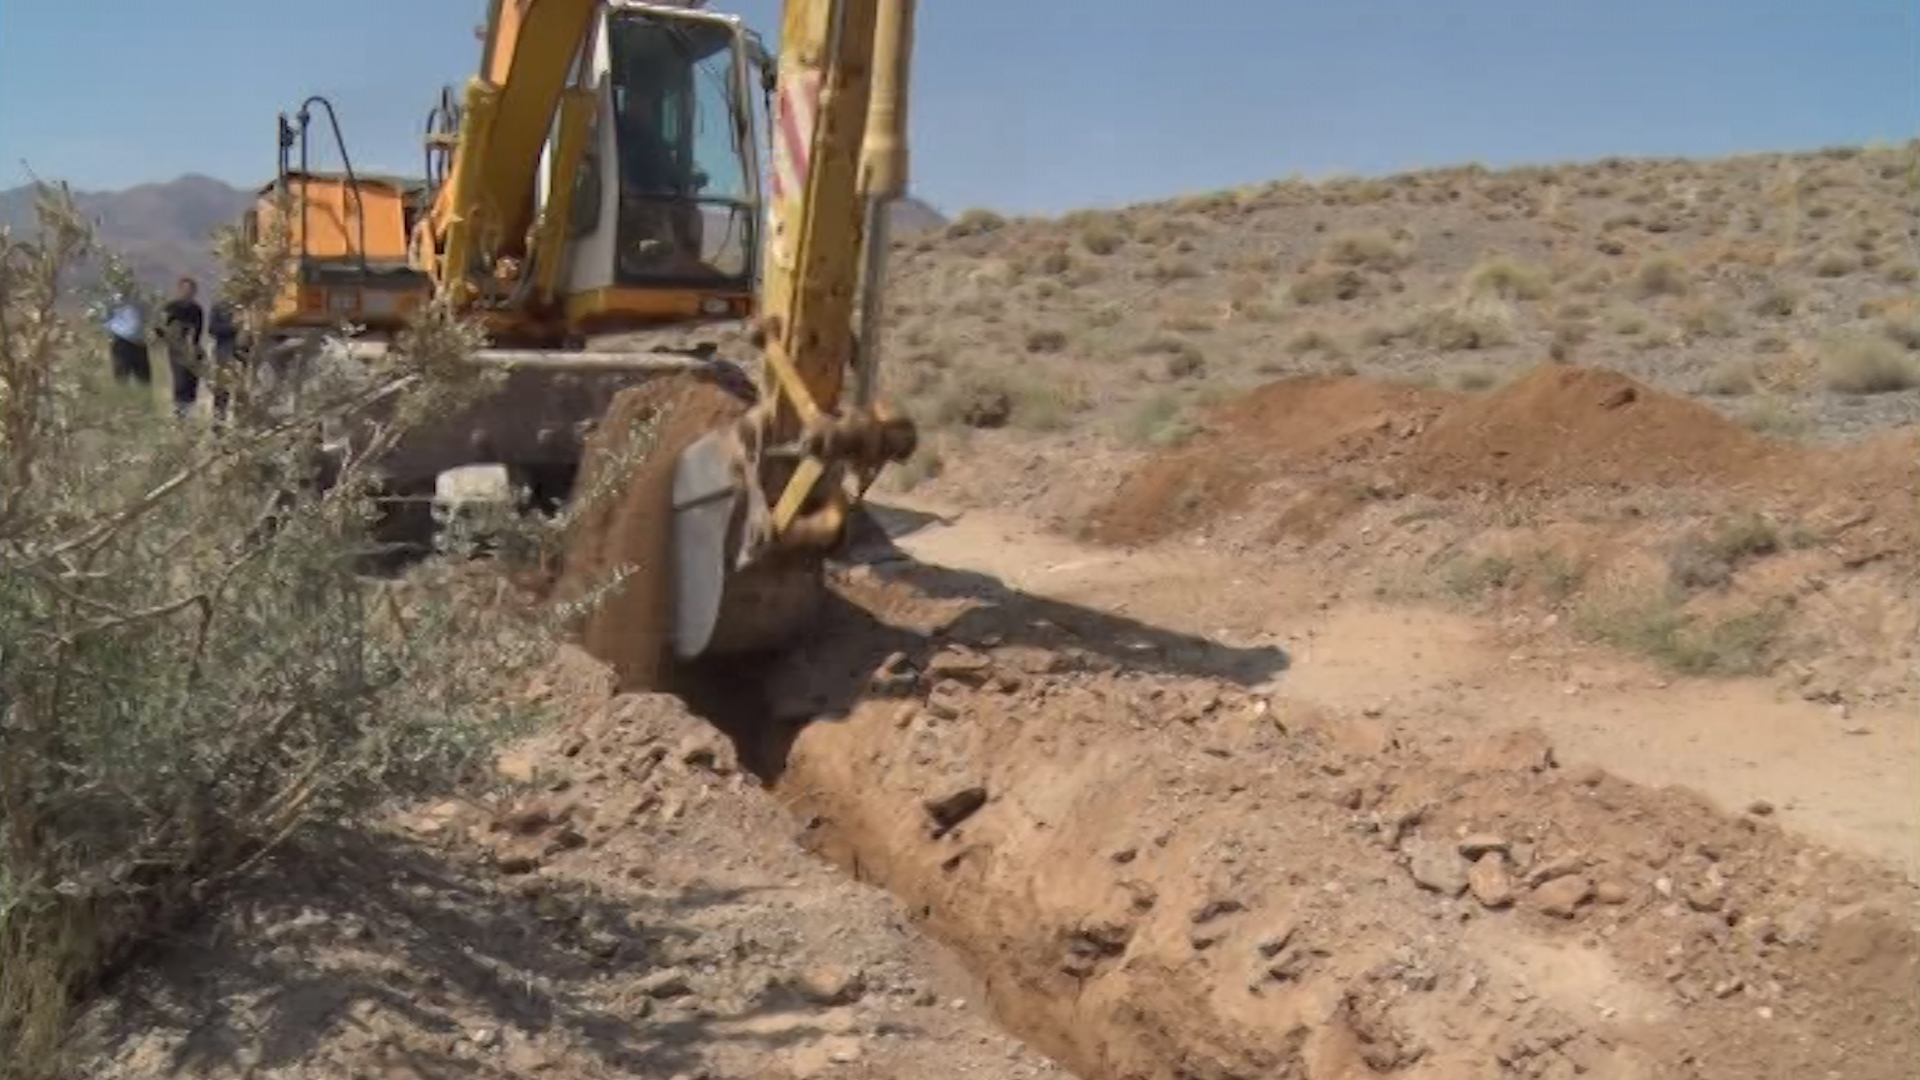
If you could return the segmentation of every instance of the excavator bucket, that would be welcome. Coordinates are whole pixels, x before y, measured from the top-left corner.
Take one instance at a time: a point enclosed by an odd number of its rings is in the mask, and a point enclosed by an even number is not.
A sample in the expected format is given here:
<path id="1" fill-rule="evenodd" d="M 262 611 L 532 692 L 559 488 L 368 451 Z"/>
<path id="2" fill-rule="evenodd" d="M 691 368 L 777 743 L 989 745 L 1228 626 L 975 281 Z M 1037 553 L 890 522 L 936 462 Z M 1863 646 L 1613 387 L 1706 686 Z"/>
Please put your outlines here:
<path id="1" fill-rule="evenodd" d="M 585 603 L 579 628 L 583 646 L 613 665 L 626 685 L 659 689 L 671 681 L 671 668 L 687 662 L 781 649 L 806 629 L 826 591 L 822 552 L 760 546 L 759 516 L 766 514 L 739 424 L 749 405 L 741 393 L 706 374 L 691 371 L 660 377 L 620 392 L 589 438 L 576 486 L 582 498 L 563 558 L 558 594 L 569 603 Z"/>
<path id="2" fill-rule="evenodd" d="M 668 640 L 676 660 L 735 655 L 785 648 L 810 624 L 825 593 L 823 556 L 814 551 L 742 550 L 752 532 L 747 519 L 754 504 L 741 480 L 747 467 L 736 431 L 727 428 L 702 436 L 681 452 L 674 464 L 668 565 L 672 575 Z"/>
<path id="3" fill-rule="evenodd" d="M 739 458 L 737 443 L 724 432 L 713 432 L 700 438 L 680 454 L 674 466 L 669 543 L 673 582 L 669 639 L 675 655 L 683 660 L 701 656 L 713 642 L 725 598 L 728 575 L 734 555 L 730 541 L 743 504 L 741 487 L 736 481 Z"/>

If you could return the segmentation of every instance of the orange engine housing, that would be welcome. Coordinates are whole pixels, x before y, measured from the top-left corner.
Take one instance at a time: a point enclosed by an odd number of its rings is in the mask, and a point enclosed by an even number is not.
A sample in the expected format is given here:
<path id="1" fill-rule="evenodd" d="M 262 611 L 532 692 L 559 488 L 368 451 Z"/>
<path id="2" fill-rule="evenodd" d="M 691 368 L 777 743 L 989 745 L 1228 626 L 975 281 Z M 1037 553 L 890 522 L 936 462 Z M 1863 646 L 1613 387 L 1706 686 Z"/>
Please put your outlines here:
<path id="1" fill-rule="evenodd" d="M 408 246 L 413 224 L 420 211 L 424 186 L 401 179 L 309 172 L 288 174 L 260 189 L 244 223 L 250 240 L 271 230 L 285 207 L 288 244 L 296 265 L 271 311 L 272 330 L 327 329 L 347 322 L 377 331 L 395 331 L 432 294 L 428 276 L 409 265 Z"/>

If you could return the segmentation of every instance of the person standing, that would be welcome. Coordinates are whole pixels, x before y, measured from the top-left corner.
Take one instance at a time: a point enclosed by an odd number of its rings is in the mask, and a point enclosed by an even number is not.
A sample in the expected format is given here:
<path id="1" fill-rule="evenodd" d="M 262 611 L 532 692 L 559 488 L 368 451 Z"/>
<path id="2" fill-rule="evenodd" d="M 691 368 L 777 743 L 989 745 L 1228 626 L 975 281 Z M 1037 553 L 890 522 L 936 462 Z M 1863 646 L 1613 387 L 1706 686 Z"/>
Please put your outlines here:
<path id="1" fill-rule="evenodd" d="M 202 340 L 205 332 L 205 312 L 197 298 L 197 283 L 192 277 L 179 278 L 176 297 L 165 305 L 162 312 L 160 331 L 167 345 L 169 363 L 172 369 L 174 406 L 177 415 L 185 416 L 197 401 L 203 352 Z"/>
<path id="2" fill-rule="evenodd" d="M 227 415 L 233 391 L 233 381 L 239 377 L 236 368 L 237 345 L 239 330 L 231 302 L 223 299 L 212 304 L 208 314 L 208 334 L 213 344 L 213 374 L 212 407 L 215 420 L 224 420 Z"/>
<path id="3" fill-rule="evenodd" d="M 136 382 L 143 386 L 151 386 L 150 352 L 146 336 L 145 317 L 138 302 L 120 293 L 113 298 L 106 325 L 110 338 L 110 359 L 114 380 L 118 383 Z"/>

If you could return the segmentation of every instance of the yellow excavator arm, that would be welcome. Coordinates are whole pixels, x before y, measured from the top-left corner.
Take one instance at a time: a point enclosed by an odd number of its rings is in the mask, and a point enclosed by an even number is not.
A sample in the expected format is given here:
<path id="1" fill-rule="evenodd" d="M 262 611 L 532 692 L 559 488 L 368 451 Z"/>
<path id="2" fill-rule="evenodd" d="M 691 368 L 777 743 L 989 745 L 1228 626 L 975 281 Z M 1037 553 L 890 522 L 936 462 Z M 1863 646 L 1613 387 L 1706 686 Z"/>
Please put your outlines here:
<path id="1" fill-rule="evenodd" d="M 466 86 L 454 135 L 437 135 L 452 158 L 448 174 L 418 226 L 414 258 L 439 288 L 464 307 L 484 294 L 474 272 L 486 267 L 496 286 L 517 286 L 534 240 L 536 187 L 550 136 L 555 142 L 553 191 L 561 204 L 547 207 L 550 222 L 563 221 L 594 104 L 592 92 L 575 84 L 601 0 L 491 0 L 488 20 L 482 31 L 483 51 L 480 71 Z M 558 264 L 556 251 L 542 264 L 543 282 L 551 292 Z"/>
<path id="2" fill-rule="evenodd" d="M 838 457 L 866 477 L 889 458 L 911 452 L 910 429 L 876 412 L 878 325 L 888 247 L 888 208 L 906 189 L 905 97 L 911 46 L 913 0 L 792 0 L 786 5 L 772 141 L 771 213 L 760 298 L 767 389 L 773 392 L 767 435 L 776 444 L 799 440 L 828 452 L 806 455 L 774 496 L 771 526 L 777 535 L 810 529 L 837 536 L 845 509 L 844 493 L 834 487 L 807 518 L 802 514 Z M 842 407 L 844 382 L 853 375 L 852 403 Z"/>
<path id="3" fill-rule="evenodd" d="M 914 0 L 789 0 L 785 3 L 771 131 L 770 198 L 758 307 L 764 348 L 760 400 L 737 431 L 710 434 L 681 453 L 674 483 L 674 649 L 682 657 L 703 653 L 728 620 L 752 620 L 740 607 L 763 605 L 768 594 L 805 589 L 818 577 L 822 556 L 844 536 L 850 508 L 885 464 L 913 454 L 917 436 L 910 419 L 889 415 L 877 399 L 878 326 L 889 243 L 887 213 L 907 183 L 906 108 L 914 15 Z"/>

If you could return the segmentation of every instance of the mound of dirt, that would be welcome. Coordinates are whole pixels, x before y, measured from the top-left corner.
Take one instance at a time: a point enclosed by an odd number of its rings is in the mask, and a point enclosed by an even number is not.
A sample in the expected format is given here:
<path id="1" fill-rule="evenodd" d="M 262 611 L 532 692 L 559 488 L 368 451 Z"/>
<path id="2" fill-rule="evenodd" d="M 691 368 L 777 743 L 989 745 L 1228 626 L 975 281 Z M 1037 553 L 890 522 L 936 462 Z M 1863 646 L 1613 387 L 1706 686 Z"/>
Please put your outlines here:
<path id="1" fill-rule="evenodd" d="M 1780 449 L 1704 405 L 1656 391 L 1620 373 L 1545 365 L 1491 394 L 1459 398 L 1419 435 L 1402 456 L 1394 475 L 1410 488 L 1433 494 L 1492 489 L 1562 492 L 1583 488 L 1739 484 L 1764 474 Z"/>
<path id="2" fill-rule="evenodd" d="M 619 393 L 585 447 L 576 498 L 581 500 L 563 564 L 557 596 L 569 603 L 592 602 L 579 627 L 582 646 L 614 668 L 623 685 L 634 688 L 656 687 L 661 679 L 669 624 L 668 550 L 673 466 L 681 451 L 703 435 L 742 416 L 747 405 L 730 390 L 692 374 L 661 379 Z"/>
<path id="3" fill-rule="evenodd" d="M 1275 469 L 1321 468 L 1392 455 L 1400 440 L 1416 432 L 1453 402 L 1455 395 L 1403 385 L 1357 379 L 1312 376 L 1277 381 L 1217 407 L 1209 417 L 1209 433 L 1193 443 L 1157 454 L 1125 481 L 1113 497 L 1093 511 L 1089 519 L 1091 535 L 1102 542 L 1124 544 L 1148 542 L 1177 532 L 1186 524 L 1240 509 Z"/>
<path id="4" fill-rule="evenodd" d="M 1742 494 L 1806 503 L 1831 500 L 1835 483 L 1884 491 L 1913 491 L 1906 474 L 1919 478 L 1908 434 L 1886 437 L 1886 445 L 1840 452 L 1767 440 L 1693 401 L 1663 393 L 1616 372 L 1545 365 L 1493 393 L 1478 395 L 1415 389 L 1350 378 L 1299 378 L 1274 383 L 1213 411 L 1201 439 L 1153 457 L 1090 517 L 1090 534 L 1100 542 L 1128 544 L 1154 540 L 1251 508 L 1267 485 L 1284 485 L 1318 522 L 1375 495 L 1483 496 L 1535 500 L 1649 488 L 1712 490 L 1723 496 Z"/>

